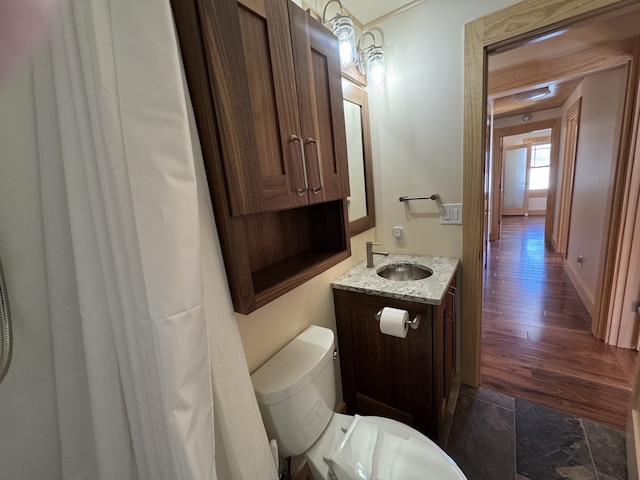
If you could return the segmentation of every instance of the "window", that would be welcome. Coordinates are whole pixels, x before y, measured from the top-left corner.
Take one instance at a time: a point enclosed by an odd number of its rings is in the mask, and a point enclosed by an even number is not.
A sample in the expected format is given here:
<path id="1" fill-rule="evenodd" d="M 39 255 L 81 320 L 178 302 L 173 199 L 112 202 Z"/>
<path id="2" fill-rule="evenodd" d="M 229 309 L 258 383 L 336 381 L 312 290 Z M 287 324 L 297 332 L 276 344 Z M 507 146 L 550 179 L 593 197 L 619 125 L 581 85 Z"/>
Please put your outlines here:
<path id="1" fill-rule="evenodd" d="M 550 152 L 551 144 L 547 142 L 543 143 L 532 143 L 529 185 L 529 190 L 544 190 L 548 189 L 549 183 L 550 159 Z"/>

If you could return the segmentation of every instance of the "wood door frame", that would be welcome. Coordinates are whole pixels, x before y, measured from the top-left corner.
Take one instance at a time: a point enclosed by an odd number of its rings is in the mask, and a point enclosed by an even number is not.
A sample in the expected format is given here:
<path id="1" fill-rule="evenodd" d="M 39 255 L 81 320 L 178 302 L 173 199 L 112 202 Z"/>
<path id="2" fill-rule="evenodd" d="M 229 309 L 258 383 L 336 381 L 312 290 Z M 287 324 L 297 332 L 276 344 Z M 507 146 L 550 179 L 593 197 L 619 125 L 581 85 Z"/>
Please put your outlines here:
<path id="1" fill-rule="evenodd" d="M 461 343 L 463 354 L 461 360 L 461 381 L 467 385 L 478 386 L 480 378 L 482 311 L 482 243 L 483 221 L 483 157 L 485 150 L 485 130 L 487 95 L 487 72 L 488 54 L 503 49 L 514 48 L 534 39 L 620 9 L 627 6 L 640 4 L 639 0 L 525 0 L 512 6 L 465 24 L 465 51 L 463 162 L 463 202 L 465 206 L 465 221 L 463 225 L 462 292 L 462 328 Z M 608 247 L 615 247 L 619 232 L 622 197 L 628 168 L 632 106 L 635 99 L 635 86 L 632 94 L 626 96 L 622 138 L 618 166 L 616 172 L 612 216 Z M 625 61 L 633 65 L 629 72 L 635 71 L 637 62 L 630 61 L 637 56 L 633 54 Z M 613 277 L 613 267 L 609 265 L 605 272 L 605 278 Z M 633 79 L 635 84 L 636 75 L 629 75 Z"/>
<path id="2" fill-rule="evenodd" d="M 638 89 L 634 122 L 635 140 L 632 149 L 635 160 L 625 188 L 623 211 L 623 221 L 619 244 L 619 260 L 614 276 L 614 282 L 620 287 L 616 289 L 609 311 L 606 335 L 607 343 L 639 350 L 639 333 L 637 325 L 637 314 L 631 311 L 629 307 L 632 301 L 640 298 L 640 280 L 633 266 L 640 266 L 640 196 L 632 193 L 640 191 L 640 117 L 640 91 Z"/>
<path id="3" fill-rule="evenodd" d="M 562 170 L 563 174 L 562 179 L 558 220 L 558 230 L 555 242 L 555 248 L 556 252 L 564 254 L 565 260 L 567 254 L 568 236 L 573 193 L 573 189 L 575 173 L 575 164 L 576 160 L 580 126 L 580 121 L 582 97 L 580 97 L 570 106 L 566 113 L 565 130 L 565 145 L 562 163 L 563 167 Z M 569 144 L 569 122 L 575 122 L 575 130 L 571 138 L 573 139 L 571 144 Z"/>
<path id="4" fill-rule="evenodd" d="M 498 239 L 502 214 L 502 202 L 500 192 L 503 165 L 502 156 L 502 138 L 507 136 L 523 134 L 536 130 L 551 129 L 551 157 L 549 189 L 547 191 L 547 203 L 545 223 L 545 241 L 551 242 L 555 215 L 556 184 L 561 125 L 561 118 L 532 122 L 527 124 L 504 127 L 494 130 L 493 137 L 492 159 L 494 163 L 492 169 L 491 208 L 498 214 L 491 217 L 491 241 Z"/>

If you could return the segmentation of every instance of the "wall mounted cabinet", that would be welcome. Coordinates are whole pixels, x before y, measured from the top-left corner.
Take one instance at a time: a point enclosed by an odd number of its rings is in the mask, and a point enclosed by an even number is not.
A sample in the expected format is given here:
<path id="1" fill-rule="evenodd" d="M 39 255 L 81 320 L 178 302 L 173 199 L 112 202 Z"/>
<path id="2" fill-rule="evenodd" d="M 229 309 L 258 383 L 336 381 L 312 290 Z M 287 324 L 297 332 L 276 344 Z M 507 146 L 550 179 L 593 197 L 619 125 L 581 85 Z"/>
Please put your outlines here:
<path id="1" fill-rule="evenodd" d="M 249 313 L 349 256 L 346 198 L 349 193 L 347 157 L 337 37 L 289 0 L 171 0 L 206 168 L 208 180 L 234 306 L 238 312 Z"/>
<path id="2" fill-rule="evenodd" d="M 235 216 L 285 209 L 342 198 L 348 195 L 348 167 L 341 157 L 346 156 L 346 140 L 344 127 L 339 56 L 335 36 L 292 2 L 285 0 L 203 0 L 195 2 L 202 30 L 203 49 L 220 135 L 225 178 L 230 188 L 228 194 L 231 213 Z M 176 0 L 174 9 L 180 8 Z"/>

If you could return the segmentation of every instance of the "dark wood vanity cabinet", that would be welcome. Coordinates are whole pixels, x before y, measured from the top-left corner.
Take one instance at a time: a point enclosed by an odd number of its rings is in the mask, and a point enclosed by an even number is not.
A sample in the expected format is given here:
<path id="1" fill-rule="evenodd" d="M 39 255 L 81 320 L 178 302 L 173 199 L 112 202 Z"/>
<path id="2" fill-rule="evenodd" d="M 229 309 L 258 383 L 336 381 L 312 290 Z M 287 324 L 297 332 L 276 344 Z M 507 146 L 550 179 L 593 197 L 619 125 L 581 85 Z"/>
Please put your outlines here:
<path id="1" fill-rule="evenodd" d="M 350 256 L 346 198 L 349 194 L 347 154 L 337 37 L 289 0 L 171 0 L 185 71 L 201 144 L 210 192 L 232 298 L 236 312 L 247 314 Z"/>
<path id="2" fill-rule="evenodd" d="M 341 370 L 343 394 L 348 412 L 382 416 L 395 419 L 413 427 L 436 441 L 441 433 L 447 402 L 451 389 L 456 364 L 455 299 L 455 278 L 440 305 L 436 306 L 337 289 L 333 290 L 335 304 L 338 346 Z M 422 317 L 419 329 L 410 328 L 405 339 L 381 334 L 375 314 L 386 306 L 407 310 L 412 319 L 419 313 Z"/>

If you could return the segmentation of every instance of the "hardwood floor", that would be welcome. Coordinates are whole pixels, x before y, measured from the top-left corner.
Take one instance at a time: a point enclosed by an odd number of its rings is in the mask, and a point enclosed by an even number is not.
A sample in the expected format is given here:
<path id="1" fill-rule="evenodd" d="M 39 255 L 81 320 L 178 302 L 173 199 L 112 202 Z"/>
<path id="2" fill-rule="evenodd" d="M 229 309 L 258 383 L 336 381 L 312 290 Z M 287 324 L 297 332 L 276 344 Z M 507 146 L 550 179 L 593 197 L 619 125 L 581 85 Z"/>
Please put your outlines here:
<path id="1" fill-rule="evenodd" d="M 591 318 L 563 269 L 561 257 L 544 245 L 544 217 L 503 217 L 501 239 L 491 243 L 487 268 L 484 275 L 484 288 L 481 379 L 482 386 L 575 415 L 620 428 L 625 427 L 637 352 L 609 346 L 593 337 L 590 329 Z"/>

